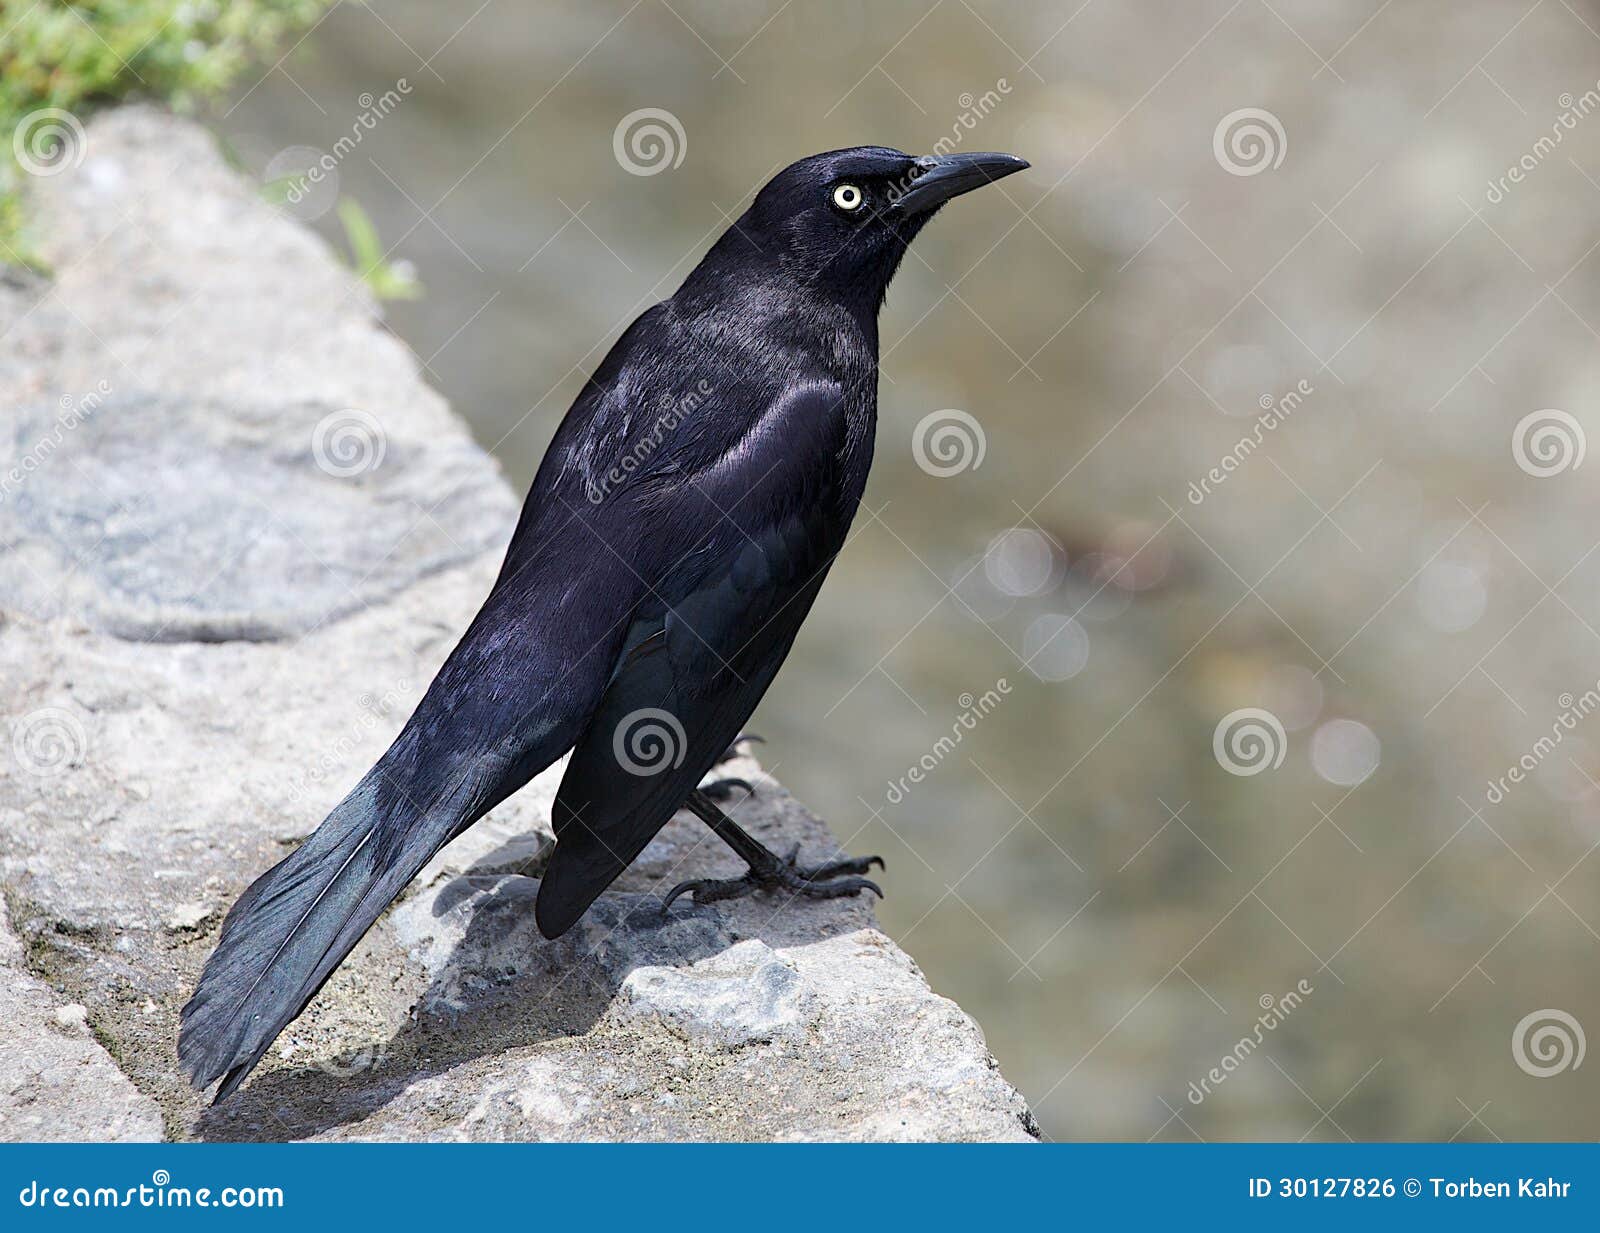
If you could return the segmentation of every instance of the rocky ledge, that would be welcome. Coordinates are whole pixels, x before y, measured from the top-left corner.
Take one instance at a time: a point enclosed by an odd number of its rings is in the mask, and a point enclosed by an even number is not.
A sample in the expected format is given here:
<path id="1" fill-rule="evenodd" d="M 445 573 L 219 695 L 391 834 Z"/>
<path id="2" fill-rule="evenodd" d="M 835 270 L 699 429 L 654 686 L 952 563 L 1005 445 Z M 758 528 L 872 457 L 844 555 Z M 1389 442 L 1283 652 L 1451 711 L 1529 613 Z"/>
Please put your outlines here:
<path id="1" fill-rule="evenodd" d="M 92 124 L 80 166 L 34 184 L 30 206 L 51 276 L 6 274 L 0 293 L 0 659 L 0 1139 L 1027 1139 L 1034 1123 L 965 1013 L 930 990 L 912 960 L 877 929 L 869 903 L 749 901 L 659 913 L 662 886 L 687 877 L 736 873 L 737 861 L 682 814 L 575 930 L 553 944 L 538 938 L 532 912 L 558 766 L 443 852 L 363 942 L 232 1102 L 211 1111 L 176 1075 L 176 1018 L 233 897 L 314 827 L 391 739 L 491 583 L 517 508 L 513 494 L 323 242 L 261 201 L 252 184 L 227 167 L 204 130 L 153 109 L 122 108 Z M 828 829 L 746 757 L 728 768 L 759 788 L 738 816 L 771 845 L 799 842 L 811 860 L 836 851 Z"/>

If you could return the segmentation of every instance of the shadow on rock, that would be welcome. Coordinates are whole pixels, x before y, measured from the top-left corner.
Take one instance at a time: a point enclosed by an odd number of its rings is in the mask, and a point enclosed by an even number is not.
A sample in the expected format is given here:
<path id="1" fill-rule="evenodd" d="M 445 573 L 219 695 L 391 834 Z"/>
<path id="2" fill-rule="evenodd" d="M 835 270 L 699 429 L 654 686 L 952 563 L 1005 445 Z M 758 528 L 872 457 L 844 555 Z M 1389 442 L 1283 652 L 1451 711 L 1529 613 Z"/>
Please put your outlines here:
<path id="1" fill-rule="evenodd" d="M 308 1066 L 273 1070 L 252 1078 L 227 1104 L 205 1111 L 192 1128 L 197 1138 L 242 1141 L 308 1138 L 367 1118 L 417 1083 L 480 1059 L 588 1032 L 611 1006 L 629 973 L 641 966 L 683 968 L 728 949 L 737 940 L 715 909 L 678 906 L 664 915 L 656 898 L 630 894 L 606 894 L 564 937 L 547 942 L 534 924 L 535 879 L 505 874 L 486 887 L 484 874 L 447 881 L 398 905 L 389 919 L 399 941 L 434 977 L 405 1024 L 388 1039 Z"/>

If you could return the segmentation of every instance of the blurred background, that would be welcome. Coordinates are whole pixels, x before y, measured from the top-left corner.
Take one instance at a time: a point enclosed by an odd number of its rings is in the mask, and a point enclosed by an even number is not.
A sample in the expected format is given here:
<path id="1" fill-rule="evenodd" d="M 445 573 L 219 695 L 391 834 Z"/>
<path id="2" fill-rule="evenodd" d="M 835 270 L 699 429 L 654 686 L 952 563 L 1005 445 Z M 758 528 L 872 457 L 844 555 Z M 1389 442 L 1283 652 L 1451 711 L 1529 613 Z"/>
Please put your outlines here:
<path id="1" fill-rule="evenodd" d="M 888 857 L 884 926 L 979 1023 L 1051 1138 L 1592 1138 L 1600 1129 L 1600 1067 L 1581 1063 L 1585 1029 L 1600 1030 L 1600 796 L 1599 461 L 1581 465 L 1600 389 L 1600 11 L 1588 0 L 1071 0 L 1066 4 L 907 0 L 868 4 L 668 0 L 553 6 L 377 0 L 338 4 L 267 73 L 249 72 L 208 117 L 241 161 L 392 293 L 386 320 L 521 488 L 586 375 L 638 310 L 667 294 L 776 168 L 813 151 L 858 144 L 1015 151 L 1034 169 L 945 210 L 905 263 L 884 312 L 878 460 L 854 537 L 756 721 L 763 761 L 854 850 Z M 334 173 L 288 201 L 281 185 L 327 154 Z"/>

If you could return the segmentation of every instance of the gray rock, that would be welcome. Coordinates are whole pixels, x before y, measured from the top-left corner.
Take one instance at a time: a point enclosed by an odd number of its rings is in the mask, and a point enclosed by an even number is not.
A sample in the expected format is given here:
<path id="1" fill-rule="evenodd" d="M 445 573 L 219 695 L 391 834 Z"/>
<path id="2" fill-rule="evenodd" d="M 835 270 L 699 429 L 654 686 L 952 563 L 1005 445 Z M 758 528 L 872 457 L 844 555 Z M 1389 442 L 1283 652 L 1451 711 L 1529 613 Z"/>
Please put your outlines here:
<path id="1" fill-rule="evenodd" d="M 243 1091 L 213 1112 L 176 1075 L 175 1022 L 230 902 L 316 824 L 390 741 L 491 584 L 516 510 L 512 495 L 322 243 L 260 201 L 195 126 L 146 108 L 124 108 L 95 120 L 81 169 L 37 183 L 32 204 L 54 280 L 0 283 L 0 399 L 25 411 L 0 463 L 0 877 L 29 971 L 42 1029 L 124 1072 L 141 1093 L 136 1118 L 113 1083 L 55 1124 L 62 1136 L 157 1132 L 213 1138 L 594 1139 L 1025 1139 L 1032 1121 L 965 1014 L 931 992 L 909 958 L 876 929 L 869 903 L 760 900 L 659 912 L 662 890 L 683 878 L 737 873 L 738 862 L 691 817 L 677 817 L 576 929 L 553 944 L 539 938 L 530 909 L 546 854 L 558 764 L 438 855 L 285 1034 Z M 830 833 L 747 758 L 727 768 L 759 786 L 740 821 L 775 847 L 800 841 L 809 860 L 836 852 Z M 377 417 L 383 460 L 348 474 L 316 429 L 330 413 L 353 407 Z M 48 1061 L 29 1028 L 20 1054 Z M 181 222 L 169 188 L 184 183 Z"/>
<path id="2" fill-rule="evenodd" d="M 8 452 L 0 447 L 0 472 L 15 470 L 49 441 L 48 471 L 0 507 L 0 590 L 17 610 L 44 617 L 70 613 L 123 638 L 176 642 L 279 638 L 302 633 L 401 591 L 422 576 L 473 559 L 502 542 L 512 505 L 489 460 L 467 441 L 390 441 L 381 419 L 364 411 L 324 404 L 223 402 L 137 389 L 110 391 L 70 429 L 57 402 L 22 408 Z"/>
<path id="3" fill-rule="evenodd" d="M 0 902 L 0 1022 L 6 1026 L 0 1037 L 0 1141 L 159 1141 L 163 1136 L 162 1117 L 154 1101 L 139 1092 L 92 1035 L 85 1006 L 60 1002 L 48 988 L 25 971 L 22 948 Z"/>

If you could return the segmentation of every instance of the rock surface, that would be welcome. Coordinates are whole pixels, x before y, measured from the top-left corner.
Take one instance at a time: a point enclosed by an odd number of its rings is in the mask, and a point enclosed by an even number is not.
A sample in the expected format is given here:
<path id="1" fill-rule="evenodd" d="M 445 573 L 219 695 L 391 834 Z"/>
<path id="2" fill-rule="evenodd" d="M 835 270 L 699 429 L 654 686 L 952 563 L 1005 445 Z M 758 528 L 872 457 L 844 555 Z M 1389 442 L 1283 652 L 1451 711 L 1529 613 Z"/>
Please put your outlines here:
<path id="1" fill-rule="evenodd" d="M 260 201 L 196 126 L 137 107 L 96 120 L 81 167 L 35 185 L 32 205 L 53 277 L 0 282 L 0 400 L 23 411 L 0 441 L 0 880 L 17 938 L 0 933 L 0 1138 L 73 1137 L 584 1139 L 1027 1139 L 1033 1122 L 963 1011 L 930 991 L 912 961 L 876 928 L 868 903 L 759 900 L 658 912 L 661 889 L 686 877 L 735 873 L 739 863 L 686 814 L 673 821 L 577 928 L 554 944 L 539 939 L 531 914 L 558 765 L 440 854 L 333 978 L 234 1100 L 212 1112 L 176 1076 L 175 1021 L 227 907 L 249 881 L 313 828 L 391 739 L 490 585 L 516 512 L 515 498 L 322 242 Z M 800 842 L 811 860 L 836 851 L 831 834 L 746 757 L 728 767 L 759 787 L 737 816 L 771 845 Z"/>
<path id="2" fill-rule="evenodd" d="M 26 971 L 23 948 L 11 929 L 4 908 L 0 903 L 0 1022 L 5 1025 L 0 1040 L 0 1139 L 34 1141 L 157 1141 L 163 1137 L 162 1117 L 154 1101 L 139 1092 L 88 1030 L 86 1008 L 76 1003 L 64 1003 Z"/>

